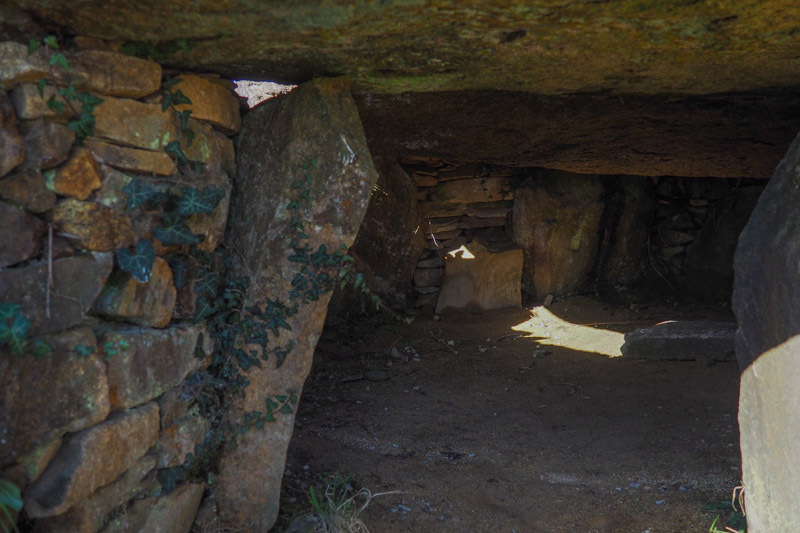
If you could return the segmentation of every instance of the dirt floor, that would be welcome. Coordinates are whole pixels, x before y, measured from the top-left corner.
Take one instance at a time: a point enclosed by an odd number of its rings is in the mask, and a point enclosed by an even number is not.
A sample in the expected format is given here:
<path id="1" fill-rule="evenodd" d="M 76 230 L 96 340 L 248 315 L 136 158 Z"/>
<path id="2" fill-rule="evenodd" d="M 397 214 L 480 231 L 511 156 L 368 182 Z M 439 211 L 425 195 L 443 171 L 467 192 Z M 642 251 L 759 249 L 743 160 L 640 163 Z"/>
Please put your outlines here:
<path id="1" fill-rule="evenodd" d="M 737 426 L 738 368 L 734 361 L 707 366 L 698 362 L 638 361 L 617 357 L 624 332 L 672 319 L 732 319 L 728 311 L 717 308 L 659 306 L 633 310 L 579 296 L 545 307 L 443 315 L 438 321 L 430 312 L 416 316 L 412 323 L 392 322 L 368 327 L 327 329 L 318 347 L 313 369 L 305 388 L 288 457 L 283 492 L 284 518 L 307 507 L 307 489 L 320 473 L 338 471 L 352 474 L 371 492 L 403 491 L 375 499 L 363 516 L 372 533 L 411 532 L 706 532 L 717 512 L 701 510 L 705 504 L 727 499 L 741 477 Z"/>

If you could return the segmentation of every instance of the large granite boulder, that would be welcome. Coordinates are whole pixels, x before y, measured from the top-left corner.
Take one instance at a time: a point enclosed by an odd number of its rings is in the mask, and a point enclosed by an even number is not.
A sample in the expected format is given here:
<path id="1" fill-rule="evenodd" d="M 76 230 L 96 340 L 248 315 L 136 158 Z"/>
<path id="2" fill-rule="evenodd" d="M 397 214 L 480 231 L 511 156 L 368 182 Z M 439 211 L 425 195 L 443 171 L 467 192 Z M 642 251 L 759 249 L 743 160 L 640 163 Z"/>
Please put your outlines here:
<path id="1" fill-rule="evenodd" d="M 598 176 L 585 176 L 563 172 L 542 170 L 517 189 L 512 221 L 515 242 L 523 249 L 525 259 L 523 283 L 537 299 L 544 299 L 548 294 L 561 295 L 572 293 L 585 287 L 594 266 L 600 241 L 600 224 L 604 209 L 602 200 L 603 186 Z"/>
<path id="2" fill-rule="evenodd" d="M 746 487 L 748 532 L 756 533 L 779 531 L 793 531 L 800 522 L 799 499 L 797 480 L 800 473 L 797 405 L 800 401 L 797 385 L 800 375 L 800 276 L 797 271 L 800 260 L 800 136 L 798 136 L 762 194 L 748 223 L 741 234 L 734 258 L 734 282 L 733 307 L 739 326 L 736 337 L 736 355 L 742 370 L 739 412 L 744 483 Z"/>
<path id="3" fill-rule="evenodd" d="M 233 275 L 249 278 L 248 305 L 264 305 L 268 299 L 288 302 L 298 264 L 291 261 L 292 217 L 288 204 L 302 193 L 307 198 L 300 213 L 310 247 L 315 250 L 324 243 L 331 252 L 341 245 L 349 247 L 355 238 L 377 177 L 355 106 L 349 92 L 349 81 L 343 78 L 326 79 L 320 78 L 254 108 L 245 118 L 239 138 L 238 170 L 232 200 L 227 242 L 238 252 L 234 255 Z M 221 458 L 216 496 L 224 525 L 243 531 L 267 531 L 276 519 L 286 450 L 293 430 L 294 414 L 283 414 L 260 430 L 253 429 L 238 438 L 238 447 L 226 449 Z M 247 371 L 248 386 L 243 397 L 231 407 L 232 421 L 250 411 L 265 411 L 265 399 L 292 389 L 298 396 L 311 366 L 312 357 L 327 311 L 330 292 L 307 304 L 300 304 L 296 314 L 286 319 L 292 331 L 284 331 L 270 342 L 283 345 L 292 338 L 294 349 L 279 369 L 271 358 L 262 368 L 252 367 Z"/>

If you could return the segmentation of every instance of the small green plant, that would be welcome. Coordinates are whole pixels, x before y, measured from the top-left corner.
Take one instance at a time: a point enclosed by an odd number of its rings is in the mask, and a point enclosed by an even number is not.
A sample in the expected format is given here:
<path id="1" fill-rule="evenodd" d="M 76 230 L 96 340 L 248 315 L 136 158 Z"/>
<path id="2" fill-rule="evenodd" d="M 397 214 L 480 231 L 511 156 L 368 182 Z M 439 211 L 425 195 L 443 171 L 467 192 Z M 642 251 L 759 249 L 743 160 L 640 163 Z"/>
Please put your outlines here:
<path id="1" fill-rule="evenodd" d="M 734 488 L 732 492 L 732 496 L 730 501 L 713 502 L 703 507 L 703 511 L 729 511 L 730 513 L 727 523 L 724 529 L 719 529 L 717 525 L 721 518 L 719 514 L 715 517 L 709 529 L 709 533 L 746 533 L 747 525 L 744 510 L 744 487 L 741 485 Z"/>
<path id="2" fill-rule="evenodd" d="M 398 493 L 397 491 L 373 494 L 368 489 L 357 486 L 353 475 L 346 475 L 340 472 L 336 472 L 322 477 L 324 488 L 318 493 L 314 486 L 309 487 L 308 499 L 312 509 L 311 517 L 316 523 L 316 533 L 369 533 L 369 530 L 360 515 L 368 508 L 374 498 L 385 495 Z"/>
<path id="3" fill-rule="evenodd" d="M 57 87 L 59 95 L 64 99 L 60 100 L 52 95 L 46 102 L 49 108 L 58 113 L 62 112 L 68 107 L 72 115 L 68 120 L 68 127 L 75 132 L 78 145 L 85 139 L 93 134 L 95 122 L 94 111 L 97 106 L 102 103 L 102 99 L 85 91 L 78 92 L 75 86 L 71 82 L 65 86 L 58 83 L 57 76 L 51 75 L 51 83 Z M 68 59 L 62 51 L 56 37 L 51 34 L 41 40 L 33 39 L 29 40 L 28 51 L 29 55 L 43 47 L 50 68 L 58 67 L 67 74 L 71 71 Z M 45 95 L 44 90 L 48 81 L 46 78 L 42 78 L 36 83 L 41 99 Z M 75 106 L 74 102 L 79 102 L 81 106 L 80 112 Z"/>
<path id="4" fill-rule="evenodd" d="M 10 512 L 17 512 L 21 510 L 23 506 L 20 489 L 16 484 L 6 479 L 0 478 L 0 523 L 3 533 L 9 533 L 12 531 L 18 532 L 15 522 Z"/>
<path id="5" fill-rule="evenodd" d="M 25 352 L 27 345 L 26 337 L 30 322 L 21 312 L 21 307 L 15 303 L 8 302 L 0 304 L 0 344 L 6 344 L 14 354 L 21 355 Z"/>

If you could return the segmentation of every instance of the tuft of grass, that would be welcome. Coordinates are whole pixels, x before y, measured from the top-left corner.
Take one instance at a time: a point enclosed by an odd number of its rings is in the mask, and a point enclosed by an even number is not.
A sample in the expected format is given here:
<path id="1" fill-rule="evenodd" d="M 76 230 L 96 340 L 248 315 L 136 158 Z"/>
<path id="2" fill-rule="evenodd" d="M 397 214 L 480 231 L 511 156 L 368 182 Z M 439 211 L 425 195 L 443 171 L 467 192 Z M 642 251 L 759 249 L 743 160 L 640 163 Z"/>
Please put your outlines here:
<path id="1" fill-rule="evenodd" d="M 709 529 L 709 533 L 746 533 L 747 527 L 744 509 L 744 488 L 742 484 L 733 489 L 730 502 L 725 501 L 721 502 L 714 502 L 703 507 L 703 510 L 725 510 L 731 512 L 724 529 L 718 529 L 717 524 L 721 517 L 719 513 L 714 519 Z"/>
<path id="2" fill-rule="evenodd" d="M 369 506 L 374 498 L 400 492 L 394 491 L 374 494 L 367 489 L 357 485 L 353 475 L 346 475 L 340 472 L 336 472 L 322 477 L 324 488 L 318 492 L 314 486 L 309 487 L 308 499 L 312 509 L 309 519 L 316 524 L 315 533 L 369 533 L 369 529 L 360 516 Z"/>

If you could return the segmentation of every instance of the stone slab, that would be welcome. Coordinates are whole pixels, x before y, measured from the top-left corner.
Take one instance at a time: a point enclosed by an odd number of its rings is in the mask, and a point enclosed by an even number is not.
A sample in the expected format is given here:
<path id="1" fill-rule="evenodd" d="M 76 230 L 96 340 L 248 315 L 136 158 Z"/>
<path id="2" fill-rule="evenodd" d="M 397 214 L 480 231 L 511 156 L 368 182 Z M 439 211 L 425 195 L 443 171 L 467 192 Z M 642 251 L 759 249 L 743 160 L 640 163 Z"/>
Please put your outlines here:
<path id="1" fill-rule="evenodd" d="M 625 334 L 625 342 L 621 348 L 622 356 L 632 359 L 666 360 L 734 361 L 734 337 L 736 330 L 736 323 L 707 321 L 672 321 L 646 328 L 641 328 Z"/>

